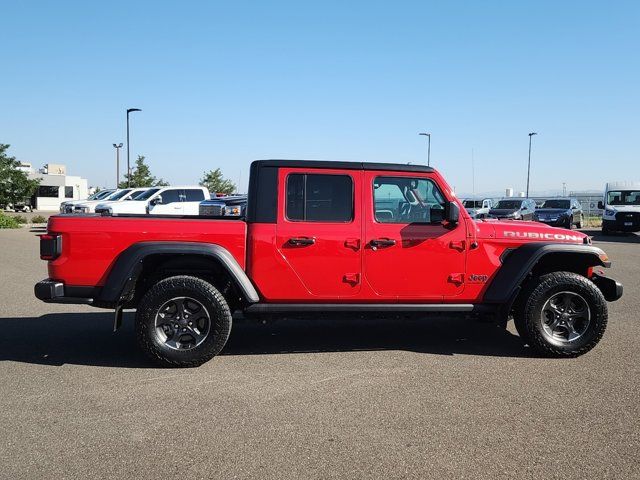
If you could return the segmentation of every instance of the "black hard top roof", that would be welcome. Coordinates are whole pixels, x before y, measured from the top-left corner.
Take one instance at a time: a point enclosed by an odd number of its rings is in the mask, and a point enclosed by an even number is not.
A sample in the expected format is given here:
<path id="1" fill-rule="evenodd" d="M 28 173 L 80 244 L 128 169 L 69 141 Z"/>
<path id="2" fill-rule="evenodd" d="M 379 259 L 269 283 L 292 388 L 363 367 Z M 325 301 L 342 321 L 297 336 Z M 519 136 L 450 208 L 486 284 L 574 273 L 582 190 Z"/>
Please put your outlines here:
<path id="1" fill-rule="evenodd" d="M 307 168 L 330 169 L 367 170 L 397 171 L 412 172 L 424 172 L 428 173 L 436 171 L 432 168 L 424 165 L 408 164 L 361 162 L 333 161 L 317 160 L 297 160 L 275 159 L 269 159 L 267 160 L 257 160 L 252 163 L 253 168 L 270 167 Z"/>

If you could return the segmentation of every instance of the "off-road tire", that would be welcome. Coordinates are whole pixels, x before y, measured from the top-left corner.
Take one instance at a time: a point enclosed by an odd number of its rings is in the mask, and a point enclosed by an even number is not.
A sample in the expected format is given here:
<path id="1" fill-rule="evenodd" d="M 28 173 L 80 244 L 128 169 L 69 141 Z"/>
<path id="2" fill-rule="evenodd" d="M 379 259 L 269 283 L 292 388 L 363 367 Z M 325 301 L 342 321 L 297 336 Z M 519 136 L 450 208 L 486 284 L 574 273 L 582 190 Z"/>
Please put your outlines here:
<path id="1" fill-rule="evenodd" d="M 551 357 L 574 357 L 582 355 L 592 349 L 602 337 L 606 328 L 608 316 L 606 300 L 596 285 L 584 276 L 570 272 L 555 272 L 532 279 L 523 290 L 514 312 L 514 322 L 517 330 L 523 341 L 541 355 Z M 560 345 L 552 342 L 543 334 L 542 319 L 542 310 L 545 304 L 551 297 L 560 292 L 571 292 L 580 295 L 586 302 L 590 311 L 590 320 L 588 326 L 582 335 L 574 340 Z"/>
<path id="2" fill-rule="evenodd" d="M 197 367 L 210 360 L 222 350 L 228 339 L 232 325 L 232 314 L 224 297 L 214 286 L 202 279 L 190 276 L 172 276 L 159 281 L 147 291 L 137 307 L 135 328 L 138 344 L 149 357 L 160 365 L 168 367 Z M 204 305 L 210 316 L 210 326 L 208 334 L 201 344 L 187 350 L 178 350 L 169 348 L 160 338 L 156 330 L 155 320 L 161 306 L 170 299 L 182 296 L 192 298 Z"/>
<path id="3" fill-rule="evenodd" d="M 578 229 L 582 229 L 583 227 L 584 218 L 583 215 L 581 215 L 578 222 L 576 226 Z"/>

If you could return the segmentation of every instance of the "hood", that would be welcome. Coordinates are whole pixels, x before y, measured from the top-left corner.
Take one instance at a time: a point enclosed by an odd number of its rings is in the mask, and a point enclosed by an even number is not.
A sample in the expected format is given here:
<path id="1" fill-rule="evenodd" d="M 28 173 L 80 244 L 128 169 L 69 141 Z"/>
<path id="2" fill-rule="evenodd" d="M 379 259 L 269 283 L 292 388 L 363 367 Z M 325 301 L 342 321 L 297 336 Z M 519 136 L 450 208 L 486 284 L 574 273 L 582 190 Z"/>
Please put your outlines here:
<path id="1" fill-rule="evenodd" d="M 489 212 L 490 215 L 502 216 L 512 214 L 520 210 L 518 209 L 490 209 Z"/>
<path id="2" fill-rule="evenodd" d="M 97 206 L 96 204 L 96 209 L 108 208 L 114 213 L 147 213 L 146 208 L 148 201 L 128 200 L 130 201 L 112 201 L 100 202 Z"/>
<path id="3" fill-rule="evenodd" d="M 578 231 L 548 226 L 539 222 L 521 221 L 503 221 L 492 219 L 476 221 L 478 238 L 485 239 L 508 240 L 525 243 L 524 242 L 568 243 L 581 244 L 587 243 L 588 236 Z"/>
<path id="4" fill-rule="evenodd" d="M 632 212 L 636 212 L 640 211 L 640 205 L 606 205 L 606 208 L 611 210 L 612 209 L 616 211 L 622 212 L 627 211 Z"/>

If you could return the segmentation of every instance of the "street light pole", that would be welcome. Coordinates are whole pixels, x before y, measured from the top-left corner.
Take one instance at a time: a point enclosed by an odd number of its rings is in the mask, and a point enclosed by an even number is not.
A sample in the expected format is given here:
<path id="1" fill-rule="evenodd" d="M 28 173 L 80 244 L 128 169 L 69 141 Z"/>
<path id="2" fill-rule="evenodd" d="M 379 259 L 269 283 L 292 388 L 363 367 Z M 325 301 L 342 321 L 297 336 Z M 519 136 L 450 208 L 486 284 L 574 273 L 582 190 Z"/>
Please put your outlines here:
<path id="1" fill-rule="evenodd" d="M 426 132 L 422 132 L 424 133 L 419 133 L 419 135 L 428 137 L 428 166 L 430 166 L 430 148 L 431 138 L 431 134 Z"/>
<path id="2" fill-rule="evenodd" d="M 117 190 L 119 183 L 119 153 L 120 149 L 123 145 L 123 143 L 115 144 L 114 142 L 113 146 L 116 150 L 116 183 L 115 187 Z"/>
<path id="3" fill-rule="evenodd" d="M 526 198 L 529 198 L 529 189 L 530 175 L 531 153 L 532 136 L 537 135 L 537 132 L 532 132 L 528 134 L 529 138 L 529 149 L 528 162 L 527 181 L 526 194 Z"/>
<path id="4" fill-rule="evenodd" d="M 141 111 L 141 109 L 134 108 L 130 108 L 126 110 L 126 116 L 127 138 L 127 187 L 131 186 L 130 185 L 130 178 L 131 174 L 130 163 L 130 144 L 129 137 L 130 139 L 129 126 L 129 114 L 132 112 Z"/>

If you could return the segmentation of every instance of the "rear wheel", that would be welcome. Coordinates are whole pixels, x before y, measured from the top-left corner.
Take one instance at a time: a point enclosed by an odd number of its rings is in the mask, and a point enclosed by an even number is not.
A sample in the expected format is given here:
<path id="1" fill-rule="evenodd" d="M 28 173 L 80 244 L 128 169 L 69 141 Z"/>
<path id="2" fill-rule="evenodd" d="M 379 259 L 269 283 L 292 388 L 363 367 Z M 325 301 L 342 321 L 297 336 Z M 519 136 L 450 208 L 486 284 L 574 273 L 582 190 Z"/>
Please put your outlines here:
<path id="1" fill-rule="evenodd" d="M 212 358 L 222 350 L 229 336 L 232 324 L 232 316 L 228 304 L 220 292 L 211 284 L 197 277 L 185 276 L 174 276 L 159 281 L 145 294 L 137 308 L 136 321 L 136 332 L 139 345 L 153 360 L 165 366 L 182 367 L 193 367 L 201 365 Z"/>
<path id="2" fill-rule="evenodd" d="M 561 357 L 572 357 L 581 355 L 592 349 L 602 337 L 606 328 L 608 315 L 606 302 L 600 290 L 587 278 L 571 272 L 555 272 L 540 277 L 532 281 L 523 293 L 518 314 L 513 314 L 517 329 L 523 340 L 538 352 L 546 356 Z"/>

